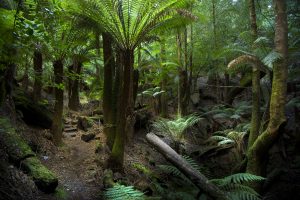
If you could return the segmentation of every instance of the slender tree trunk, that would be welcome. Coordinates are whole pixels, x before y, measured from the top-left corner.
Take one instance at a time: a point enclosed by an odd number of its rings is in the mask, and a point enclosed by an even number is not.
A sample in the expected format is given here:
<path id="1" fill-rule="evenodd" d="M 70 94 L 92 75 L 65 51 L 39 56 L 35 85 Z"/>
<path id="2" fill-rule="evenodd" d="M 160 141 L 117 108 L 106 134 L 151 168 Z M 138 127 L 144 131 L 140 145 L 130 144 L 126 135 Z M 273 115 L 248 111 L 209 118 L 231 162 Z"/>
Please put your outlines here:
<path id="1" fill-rule="evenodd" d="M 79 61 L 75 58 L 74 57 L 73 64 L 73 72 L 74 76 L 75 76 L 73 80 L 71 80 L 71 85 L 68 87 L 70 87 L 69 92 L 70 92 L 69 97 L 69 102 L 68 106 L 71 110 L 78 111 L 78 110 L 80 106 L 79 91 L 79 87 L 80 77 L 82 66 L 82 62 Z"/>
<path id="2" fill-rule="evenodd" d="M 178 85 L 178 116 L 183 116 L 187 114 L 187 106 L 188 99 L 187 101 L 188 91 L 188 83 L 187 64 L 187 49 L 186 34 L 182 34 L 178 29 L 177 40 L 177 52 L 178 62 L 180 66 L 178 69 L 179 82 Z M 182 52 L 183 47 L 184 45 L 184 52 Z"/>
<path id="3" fill-rule="evenodd" d="M 124 64 L 123 75 L 121 83 L 121 97 L 119 100 L 119 106 L 117 128 L 112 151 L 110 158 L 110 167 L 114 170 L 122 170 L 123 166 L 124 156 L 125 141 L 131 138 L 132 136 L 135 119 L 133 104 L 133 74 L 134 54 L 134 50 L 122 50 L 121 53 L 121 63 Z"/>
<path id="4" fill-rule="evenodd" d="M 164 70 L 165 66 L 163 64 L 162 66 L 162 75 L 161 90 L 166 92 L 161 94 L 160 99 L 160 108 L 161 116 L 163 117 L 167 117 L 168 113 L 167 112 L 168 107 L 167 100 L 167 87 L 167 73 L 165 69 Z M 165 63 L 166 61 L 166 53 L 165 40 L 162 36 L 161 43 L 161 63 Z"/>
<path id="5" fill-rule="evenodd" d="M 107 144 L 111 150 L 113 146 L 115 135 L 115 128 L 112 127 L 116 125 L 113 121 L 114 110 L 113 107 L 113 75 L 113 69 L 114 61 L 113 57 L 112 40 L 110 36 L 104 33 L 102 35 L 103 40 L 103 44 L 104 66 L 104 78 L 103 99 L 103 103 L 104 125 L 104 132 L 106 136 L 107 140 Z"/>
<path id="6" fill-rule="evenodd" d="M 261 99 L 260 90 L 260 69 L 259 71 L 257 67 L 254 67 L 252 73 L 252 108 L 251 125 L 251 129 L 249 137 L 248 146 L 248 148 L 252 146 L 252 145 L 257 138 L 259 134 L 260 124 L 261 119 L 260 114 L 260 97 Z M 254 0 L 249 0 L 249 8 L 250 14 L 251 30 L 252 34 L 253 42 L 257 39 L 258 35 L 257 30 L 256 17 L 256 13 L 255 4 Z"/>
<path id="7" fill-rule="evenodd" d="M 42 53 L 38 51 L 35 51 L 34 54 L 34 60 L 33 58 L 34 64 L 34 73 L 35 77 L 33 91 L 33 95 L 34 101 L 39 102 L 37 101 L 41 100 L 42 82 L 43 64 L 43 60 Z"/>
<path id="8" fill-rule="evenodd" d="M 273 145 L 279 134 L 279 129 L 282 124 L 286 121 L 284 109 L 286 101 L 287 79 L 287 67 L 288 45 L 288 35 L 287 37 L 288 30 L 286 8 L 286 1 L 282 0 L 274 0 L 275 10 L 276 15 L 275 24 L 275 47 L 276 51 L 282 55 L 281 59 L 275 63 L 273 70 L 273 78 L 272 91 L 270 105 L 270 118 L 267 129 L 260 135 L 248 151 L 248 155 L 247 172 L 258 175 L 263 175 L 264 166 L 268 150 Z M 260 190 L 260 185 L 253 186 L 258 190 Z"/>
<path id="9" fill-rule="evenodd" d="M 63 63 L 62 59 L 58 59 L 60 60 L 57 60 L 53 63 L 55 80 L 56 87 L 55 88 L 55 97 L 54 116 L 51 129 L 51 133 L 53 134 L 53 140 L 55 145 L 60 145 L 62 142 L 62 130 L 63 110 L 63 95 L 64 91 L 63 88 L 61 88 L 57 87 L 63 84 Z"/>

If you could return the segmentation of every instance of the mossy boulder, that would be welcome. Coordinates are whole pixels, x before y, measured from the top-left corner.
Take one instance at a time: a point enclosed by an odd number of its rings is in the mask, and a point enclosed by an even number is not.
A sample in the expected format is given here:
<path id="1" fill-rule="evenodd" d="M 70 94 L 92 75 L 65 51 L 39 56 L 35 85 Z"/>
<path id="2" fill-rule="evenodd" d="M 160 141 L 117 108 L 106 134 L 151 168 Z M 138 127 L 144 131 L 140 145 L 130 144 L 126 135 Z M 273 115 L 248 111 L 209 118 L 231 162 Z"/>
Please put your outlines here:
<path id="1" fill-rule="evenodd" d="M 1 117 L 0 118 L 0 140 L 3 145 L 4 145 L 9 157 L 13 162 L 18 163 L 22 160 L 29 157 L 35 156 L 35 154 L 27 144 L 15 130 L 11 125 L 8 119 Z"/>
<path id="2" fill-rule="evenodd" d="M 43 165 L 40 160 L 35 157 L 29 157 L 31 158 L 26 158 L 21 164 L 22 169 L 30 175 L 33 179 L 38 188 L 42 191 L 46 193 L 50 193 L 54 192 L 58 184 L 58 180 L 54 173 L 52 172 Z"/>
<path id="3" fill-rule="evenodd" d="M 14 99 L 16 109 L 22 112 L 23 116 L 22 118 L 26 124 L 31 125 L 37 126 L 48 129 L 51 128 L 53 116 L 53 113 L 44 105 L 40 103 L 32 101 L 34 100 L 22 90 L 20 88 L 16 88 L 14 91 L 13 96 L 13 101 Z"/>

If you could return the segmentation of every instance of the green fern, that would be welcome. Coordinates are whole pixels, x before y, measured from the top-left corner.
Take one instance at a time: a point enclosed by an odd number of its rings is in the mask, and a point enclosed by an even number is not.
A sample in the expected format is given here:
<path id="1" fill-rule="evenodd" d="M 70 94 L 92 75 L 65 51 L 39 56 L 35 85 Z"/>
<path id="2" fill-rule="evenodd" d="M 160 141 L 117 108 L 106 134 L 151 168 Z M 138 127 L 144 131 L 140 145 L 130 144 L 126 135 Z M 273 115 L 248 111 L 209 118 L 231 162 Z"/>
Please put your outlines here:
<path id="1" fill-rule="evenodd" d="M 105 199 L 110 200 L 144 200 L 145 198 L 144 194 L 140 191 L 133 188 L 135 187 L 131 186 L 127 186 L 116 184 L 115 186 L 106 190 L 104 194 Z"/>
<path id="2" fill-rule="evenodd" d="M 232 183 L 239 184 L 241 184 L 245 182 L 257 181 L 261 181 L 265 180 L 265 178 L 251 174 L 247 173 L 238 173 L 226 177 L 222 179 L 215 179 L 209 180 L 212 182 L 217 184 L 218 185 L 224 185 Z"/>
<path id="3" fill-rule="evenodd" d="M 181 141 L 183 137 L 184 133 L 185 130 L 193 125 L 198 122 L 201 118 L 193 114 L 188 116 L 182 117 L 177 117 L 177 118 L 173 120 L 167 119 L 162 118 L 158 119 L 152 123 L 152 127 L 158 132 L 159 132 L 170 135 L 173 139 L 177 141 Z"/>
<path id="4" fill-rule="evenodd" d="M 238 173 L 223 178 L 221 179 L 213 179 L 209 181 L 215 184 L 222 190 L 227 192 L 231 200 L 257 200 L 261 199 L 259 195 L 256 191 L 249 187 L 244 185 L 243 184 L 247 182 L 254 182 L 261 181 L 265 180 L 265 178 L 251 174 L 247 173 Z"/>

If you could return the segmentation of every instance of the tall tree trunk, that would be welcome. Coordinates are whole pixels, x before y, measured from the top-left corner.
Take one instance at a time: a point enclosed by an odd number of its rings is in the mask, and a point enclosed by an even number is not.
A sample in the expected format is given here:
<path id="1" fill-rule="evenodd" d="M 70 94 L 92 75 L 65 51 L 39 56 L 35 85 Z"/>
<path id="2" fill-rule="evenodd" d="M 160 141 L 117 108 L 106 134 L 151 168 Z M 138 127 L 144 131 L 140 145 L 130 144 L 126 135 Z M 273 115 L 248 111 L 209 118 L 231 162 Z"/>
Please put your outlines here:
<path id="1" fill-rule="evenodd" d="M 57 60 L 53 63 L 55 80 L 56 87 L 55 88 L 55 97 L 54 116 L 51 129 L 51 133 L 53 134 L 53 140 L 55 145 L 60 145 L 62 142 L 62 132 L 63 104 L 63 95 L 64 91 L 63 89 L 58 87 L 59 86 L 63 84 L 63 63 L 62 59 L 58 59 L 60 60 Z"/>
<path id="2" fill-rule="evenodd" d="M 122 81 L 121 82 L 121 97 L 119 100 L 119 112 L 118 110 L 119 115 L 117 124 L 117 128 L 112 151 L 110 158 L 110 165 L 113 170 L 122 170 L 123 166 L 124 156 L 125 141 L 131 138 L 133 133 L 133 128 L 135 120 L 133 100 L 133 74 L 134 54 L 134 50 L 121 50 L 121 63 L 124 64 Z"/>
<path id="3" fill-rule="evenodd" d="M 254 67 L 252 73 L 252 109 L 251 124 L 251 128 L 248 143 L 248 148 L 251 147 L 254 142 L 257 138 L 259 134 L 260 124 L 261 119 L 260 114 L 260 97 L 260 69 L 259 71 L 257 67 Z M 253 43 L 257 38 L 258 36 L 257 30 L 256 17 L 256 13 L 255 4 L 254 0 L 249 0 L 249 7 L 250 15 L 251 29 Z"/>
<path id="4" fill-rule="evenodd" d="M 263 175 L 264 166 L 268 150 L 270 149 L 274 142 L 277 138 L 279 134 L 279 128 L 286 120 L 284 109 L 286 101 L 287 79 L 287 71 L 288 41 L 288 30 L 286 8 L 286 0 L 274 0 L 275 10 L 276 15 L 275 24 L 275 47 L 276 51 L 282 55 L 282 58 L 275 63 L 273 70 L 273 80 L 271 97 L 270 106 L 270 118 L 267 129 L 260 135 L 248 151 L 248 155 L 247 172 L 258 175 Z M 259 185 L 254 186 L 257 190 L 261 189 Z"/>
<path id="5" fill-rule="evenodd" d="M 163 64 L 162 66 L 162 74 L 161 89 L 162 91 L 166 91 L 165 92 L 161 94 L 160 99 L 160 113 L 162 117 L 167 117 L 168 113 L 167 114 L 168 109 L 167 100 L 167 92 L 166 94 L 167 88 L 167 73 Z M 161 41 L 161 63 L 165 63 L 166 61 L 166 49 L 164 36 L 162 36 Z"/>
<path id="6" fill-rule="evenodd" d="M 178 62 L 180 66 L 178 68 L 178 75 L 179 79 L 178 88 L 178 116 L 183 116 L 187 114 L 188 98 L 188 81 L 187 62 L 187 47 L 186 34 L 182 34 L 178 29 L 177 38 L 177 52 Z M 184 52 L 181 51 L 184 50 Z"/>
<path id="7" fill-rule="evenodd" d="M 69 91 L 70 93 L 69 97 L 69 101 L 68 106 L 71 110 L 78 111 L 78 110 L 80 106 L 79 89 L 80 76 L 82 67 L 82 62 L 78 61 L 75 57 L 74 59 L 73 62 L 73 73 L 74 77 L 75 78 L 71 79 L 71 83 Z"/>
<path id="8" fill-rule="evenodd" d="M 104 132 L 106 136 L 107 140 L 107 144 L 111 150 L 113 146 L 115 135 L 115 123 L 113 120 L 114 110 L 115 112 L 113 105 L 115 97 L 116 98 L 114 94 L 113 93 L 113 85 L 114 73 L 113 75 L 114 62 L 112 44 L 112 40 L 110 36 L 104 33 L 102 35 L 103 41 L 103 45 L 104 67 L 104 78 L 103 99 L 103 104 L 104 126 Z"/>
<path id="9" fill-rule="evenodd" d="M 41 100 L 42 82 L 43 64 L 43 60 L 42 53 L 38 51 L 35 51 L 34 54 L 34 60 L 33 58 L 34 64 L 34 73 L 35 77 L 33 89 L 33 97 L 34 101 L 39 102 L 37 101 Z"/>

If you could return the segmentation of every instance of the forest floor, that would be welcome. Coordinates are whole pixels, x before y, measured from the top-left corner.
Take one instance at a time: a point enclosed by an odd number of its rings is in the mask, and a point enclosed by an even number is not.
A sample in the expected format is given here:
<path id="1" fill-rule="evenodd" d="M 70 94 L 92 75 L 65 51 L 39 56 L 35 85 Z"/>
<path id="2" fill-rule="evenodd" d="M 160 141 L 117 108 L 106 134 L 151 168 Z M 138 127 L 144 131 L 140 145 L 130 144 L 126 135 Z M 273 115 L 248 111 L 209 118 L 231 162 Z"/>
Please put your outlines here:
<path id="1" fill-rule="evenodd" d="M 103 193 L 104 189 L 103 182 L 103 178 L 105 175 L 106 163 L 109 151 L 105 146 L 105 137 L 103 133 L 103 126 L 96 123 L 86 131 L 77 129 L 77 116 L 64 118 L 66 122 L 65 129 L 72 130 L 63 132 L 63 145 L 59 147 L 55 147 L 50 141 L 45 138 L 45 135 L 49 135 L 49 130 L 36 129 L 27 127 L 32 132 L 31 136 L 36 138 L 27 138 L 27 140 L 34 141 L 39 145 L 37 152 L 42 163 L 57 175 L 59 182 L 58 188 L 56 194 L 43 194 L 37 199 L 64 200 L 62 199 L 73 200 L 99 200 L 103 199 Z M 146 130 L 141 130 L 136 133 L 132 142 L 128 144 L 125 152 L 124 171 L 121 173 L 114 173 L 113 176 L 114 181 L 118 181 L 129 185 L 133 185 L 139 188 L 147 188 L 150 184 L 146 177 L 133 166 L 137 163 L 150 169 L 149 161 L 153 161 L 158 163 L 165 162 L 162 156 L 153 151 L 147 143 L 145 137 Z M 82 140 L 81 136 L 94 132 L 95 138 L 87 142 Z M 39 131 L 44 137 L 37 136 Z M 97 147 L 102 147 L 96 152 Z M 77 113 L 79 116 L 81 113 Z"/>
<path id="2" fill-rule="evenodd" d="M 95 139 L 89 142 L 85 142 L 81 139 L 82 131 L 79 131 L 71 133 L 76 135 L 71 138 L 70 133 L 64 133 L 65 137 L 63 139 L 63 146 L 58 148 L 56 153 L 51 156 L 45 157 L 45 155 L 42 159 L 44 164 L 58 176 L 60 187 L 63 187 L 66 193 L 66 198 L 69 199 L 79 200 L 100 199 L 98 194 L 100 193 L 99 180 L 99 170 L 96 163 L 96 155 L 95 153 L 96 143 Z"/>

